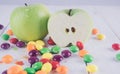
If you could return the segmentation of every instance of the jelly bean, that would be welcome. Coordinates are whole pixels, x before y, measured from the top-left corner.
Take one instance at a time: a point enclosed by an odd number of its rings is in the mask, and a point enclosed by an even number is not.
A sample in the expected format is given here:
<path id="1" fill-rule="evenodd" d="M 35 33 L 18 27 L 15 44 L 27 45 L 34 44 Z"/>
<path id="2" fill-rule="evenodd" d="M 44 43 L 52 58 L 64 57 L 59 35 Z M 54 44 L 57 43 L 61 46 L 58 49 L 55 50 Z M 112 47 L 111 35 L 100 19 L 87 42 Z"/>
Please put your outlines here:
<path id="1" fill-rule="evenodd" d="M 49 48 L 42 48 L 40 51 L 41 54 L 44 54 L 49 52 Z"/>
<path id="2" fill-rule="evenodd" d="M 73 45 L 69 47 L 72 53 L 73 52 L 74 53 L 79 51 L 79 48 L 77 46 Z"/>
<path id="3" fill-rule="evenodd" d="M 43 64 L 49 62 L 49 59 L 43 58 L 39 61 L 42 62 Z"/>
<path id="4" fill-rule="evenodd" d="M 43 64 L 41 63 L 43 62 L 37 62 L 33 64 L 32 67 L 34 69 L 37 71 L 41 69 Z"/>
<path id="5" fill-rule="evenodd" d="M 7 70 L 6 70 L 1 73 L 3 74 L 7 74 Z"/>
<path id="6" fill-rule="evenodd" d="M 120 60 L 120 53 L 116 54 L 116 58 L 119 62 Z"/>
<path id="7" fill-rule="evenodd" d="M 35 44 L 33 45 L 37 44 L 33 41 L 29 41 L 28 44 Z"/>
<path id="8" fill-rule="evenodd" d="M 43 47 L 43 46 L 39 44 L 35 44 L 37 50 L 41 50 Z"/>
<path id="9" fill-rule="evenodd" d="M 83 43 L 79 41 L 78 42 L 77 40 L 76 45 L 79 49 L 80 50 L 82 50 L 84 47 Z"/>
<path id="10" fill-rule="evenodd" d="M 15 44 L 19 41 L 18 40 L 17 38 L 12 38 L 8 41 L 10 41 L 10 43 Z"/>
<path id="11" fill-rule="evenodd" d="M 23 61 L 16 61 L 15 64 L 18 65 L 23 66 L 24 65 Z"/>
<path id="12" fill-rule="evenodd" d="M 112 48 L 115 50 L 120 50 L 120 44 L 116 43 L 114 43 L 113 45 L 112 43 Z"/>
<path id="13" fill-rule="evenodd" d="M 56 70 L 58 73 L 59 74 L 67 74 L 68 72 L 68 68 L 65 66 L 58 66 Z"/>
<path id="14" fill-rule="evenodd" d="M 51 64 L 47 62 L 48 63 L 43 64 L 42 69 L 41 70 L 46 72 L 49 73 L 52 69 L 52 65 Z"/>
<path id="15" fill-rule="evenodd" d="M 51 49 L 51 53 L 56 54 L 60 52 L 60 47 L 56 45 L 57 46 L 52 47 Z"/>
<path id="16" fill-rule="evenodd" d="M 86 68 L 88 72 L 93 73 L 97 71 L 98 69 L 96 65 L 92 64 L 88 65 L 87 64 Z"/>
<path id="17" fill-rule="evenodd" d="M 28 60 L 28 61 L 31 65 L 39 61 L 40 60 L 36 57 L 30 57 Z"/>
<path id="18" fill-rule="evenodd" d="M 13 57 L 10 55 L 6 55 L 2 57 L 2 62 L 6 63 L 7 64 L 11 63 L 13 61 Z"/>
<path id="19" fill-rule="evenodd" d="M 103 34 L 98 34 L 97 37 L 98 40 L 102 40 L 105 39 L 105 35 Z"/>
<path id="20" fill-rule="evenodd" d="M 60 55 L 54 55 L 53 59 L 54 61 L 58 61 L 59 62 L 63 60 L 63 57 Z"/>
<path id="21" fill-rule="evenodd" d="M 92 33 L 94 35 L 95 35 L 100 32 L 99 31 L 97 28 L 93 28 Z"/>
<path id="22" fill-rule="evenodd" d="M 25 42 L 21 41 L 18 41 L 16 44 L 16 46 L 20 48 L 25 47 Z"/>
<path id="23" fill-rule="evenodd" d="M 36 50 L 36 48 L 34 44 L 27 44 L 27 50 L 29 51 Z"/>
<path id="24" fill-rule="evenodd" d="M 0 25 L 0 29 L 1 31 L 4 27 L 1 23 Z"/>
<path id="25" fill-rule="evenodd" d="M 59 65 L 60 67 L 60 63 L 56 61 L 50 61 L 50 62 L 52 65 L 52 70 L 55 70 Z"/>
<path id="26" fill-rule="evenodd" d="M 55 43 L 50 36 L 47 42 L 49 45 L 55 45 Z"/>
<path id="27" fill-rule="evenodd" d="M 28 53 L 30 57 L 35 57 L 39 55 L 40 55 L 39 51 L 35 50 L 32 50 Z"/>
<path id="28" fill-rule="evenodd" d="M 87 63 L 89 63 L 93 61 L 93 57 L 91 55 L 87 54 L 82 58 L 84 58 L 84 62 Z"/>
<path id="29" fill-rule="evenodd" d="M 21 70 L 22 72 L 22 67 L 18 65 L 16 65 L 11 67 L 7 70 L 7 74 L 18 74 Z"/>
<path id="30" fill-rule="evenodd" d="M 40 46 L 45 46 L 45 45 L 44 41 L 40 40 L 38 40 L 37 39 L 36 44 L 42 45 Z"/>
<path id="31" fill-rule="evenodd" d="M 2 39 L 4 40 L 8 40 L 9 39 L 9 35 L 7 34 L 3 34 Z"/>
<path id="32" fill-rule="evenodd" d="M 23 70 L 21 71 L 20 71 L 16 74 L 27 74 L 27 72 Z"/>
<path id="33" fill-rule="evenodd" d="M 11 29 L 9 29 L 8 31 L 7 29 L 7 34 L 11 36 L 12 34 L 13 36 L 13 33 Z"/>
<path id="34" fill-rule="evenodd" d="M 68 50 L 63 50 L 61 53 L 64 58 L 66 58 L 70 57 L 72 53 Z"/>
<path id="35" fill-rule="evenodd" d="M 2 43 L 1 46 L 1 48 L 5 50 L 10 48 L 10 44 L 8 43 Z"/>
<path id="36" fill-rule="evenodd" d="M 80 50 L 78 54 L 79 54 L 80 57 L 84 57 L 87 53 L 88 55 L 88 51 L 86 50 Z"/>
<path id="37" fill-rule="evenodd" d="M 43 71 L 38 71 L 34 74 L 47 74 L 47 72 Z"/>
<path id="38" fill-rule="evenodd" d="M 35 74 L 36 70 L 35 72 L 35 69 L 27 67 L 28 68 L 23 69 L 28 73 L 26 74 Z"/>
<path id="39" fill-rule="evenodd" d="M 53 55 L 50 53 L 46 53 L 42 55 L 42 58 L 51 59 L 52 59 Z"/>

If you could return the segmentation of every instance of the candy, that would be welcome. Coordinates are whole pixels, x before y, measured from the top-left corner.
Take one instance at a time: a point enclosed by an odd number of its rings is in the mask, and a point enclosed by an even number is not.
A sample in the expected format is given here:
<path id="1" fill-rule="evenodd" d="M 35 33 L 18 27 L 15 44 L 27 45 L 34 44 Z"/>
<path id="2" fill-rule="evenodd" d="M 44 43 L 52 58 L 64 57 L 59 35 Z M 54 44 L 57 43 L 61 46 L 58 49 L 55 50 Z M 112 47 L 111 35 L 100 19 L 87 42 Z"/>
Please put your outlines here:
<path id="1" fill-rule="evenodd" d="M 35 69 L 27 67 L 28 68 L 23 69 L 28 73 L 26 74 L 35 74 L 36 70 L 35 72 Z"/>
<path id="2" fill-rule="evenodd" d="M 47 72 L 43 71 L 38 71 L 34 74 L 47 74 Z"/>
<path id="3" fill-rule="evenodd" d="M 52 65 L 52 70 L 55 70 L 59 65 L 60 67 L 60 63 L 56 61 L 50 61 L 50 62 Z"/>
<path id="4" fill-rule="evenodd" d="M 42 62 L 43 64 L 49 62 L 49 59 L 43 58 L 39 61 Z"/>
<path id="5" fill-rule="evenodd" d="M 57 46 L 52 47 L 51 49 L 51 53 L 56 54 L 60 52 L 60 47 L 56 45 Z"/>
<path id="6" fill-rule="evenodd" d="M 37 44 L 33 41 L 29 41 L 28 44 L 32 44 L 34 45 Z"/>
<path id="7" fill-rule="evenodd" d="M 37 50 L 41 50 L 43 47 L 43 46 L 39 44 L 35 44 Z"/>
<path id="8" fill-rule="evenodd" d="M 6 49 L 5 50 L 10 48 L 10 44 L 8 43 L 2 43 L 1 46 L 2 49 Z"/>
<path id="9" fill-rule="evenodd" d="M 75 53 L 79 51 L 79 48 L 77 46 L 73 45 L 69 47 L 71 51 L 71 52 Z"/>
<path id="10" fill-rule="evenodd" d="M 98 34 L 97 37 L 98 40 L 102 40 L 105 39 L 105 35 L 103 34 Z"/>
<path id="11" fill-rule="evenodd" d="M 79 41 L 78 42 L 77 40 L 76 45 L 79 49 L 80 50 L 82 50 L 84 47 L 83 43 Z"/>
<path id="12" fill-rule="evenodd" d="M 30 57 L 28 60 L 28 61 L 31 65 L 39 61 L 40 60 L 36 57 Z"/>
<path id="13" fill-rule="evenodd" d="M 37 39 L 36 44 L 42 45 L 40 46 L 45 46 L 45 44 L 42 40 L 38 40 Z"/>
<path id="14" fill-rule="evenodd" d="M 113 45 L 112 43 L 112 48 L 115 50 L 120 50 L 120 44 L 116 43 L 114 43 Z"/>
<path id="15" fill-rule="evenodd" d="M 19 41 L 18 40 L 17 38 L 12 38 L 8 41 L 10 41 L 10 43 L 15 44 Z"/>
<path id="16" fill-rule="evenodd" d="M 85 63 L 89 63 L 93 61 L 93 57 L 91 55 L 87 54 L 83 57 Z"/>
<path id="17" fill-rule="evenodd" d="M 6 70 L 1 73 L 3 74 L 7 74 L 7 70 Z"/>
<path id="18" fill-rule="evenodd" d="M 43 64 L 42 69 L 41 70 L 46 72 L 49 73 L 52 69 L 52 65 L 51 64 L 47 62 L 48 63 Z"/>
<path id="19" fill-rule="evenodd" d="M 100 32 L 99 31 L 97 28 L 93 28 L 92 33 L 94 35 L 95 35 Z"/>
<path id="20" fill-rule="evenodd" d="M 120 60 L 120 53 L 116 54 L 116 58 L 119 62 Z"/>
<path id="21" fill-rule="evenodd" d="M 54 61 L 58 61 L 59 62 L 63 60 L 63 57 L 60 55 L 55 55 L 53 58 Z"/>
<path id="22" fill-rule="evenodd" d="M 61 66 L 57 67 L 56 72 L 57 70 L 58 74 L 68 74 L 68 68 L 65 66 Z"/>
<path id="23" fill-rule="evenodd" d="M 40 51 L 41 54 L 44 54 L 49 52 L 49 48 L 42 48 Z"/>
<path id="24" fill-rule="evenodd" d="M 7 34 L 11 36 L 12 34 L 13 36 L 13 33 L 11 29 L 9 29 L 8 31 L 7 29 Z"/>
<path id="25" fill-rule="evenodd" d="M 98 69 L 96 65 L 91 64 L 86 66 L 86 70 L 91 73 L 93 73 L 97 71 Z"/>
<path id="26" fill-rule="evenodd" d="M 42 55 L 42 58 L 51 59 L 52 59 L 53 55 L 50 53 L 46 53 Z"/>
<path id="27" fill-rule="evenodd" d="M 32 67 L 34 69 L 37 71 L 41 69 L 43 64 L 41 63 L 43 62 L 37 62 L 33 64 Z"/>
<path id="28" fill-rule="evenodd" d="M 32 50 L 28 53 L 30 57 L 35 57 L 39 55 L 40 55 L 39 51 L 35 50 Z"/>
<path id="29" fill-rule="evenodd" d="M 84 57 L 87 53 L 88 55 L 88 51 L 86 50 L 80 50 L 78 54 L 79 54 L 80 57 Z"/>
<path id="30" fill-rule="evenodd" d="M 8 40 L 9 39 L 9 35 L 7 34 L 3 34 L 2 37 L 3 40 Z"/>
<path id="31" fill-rule="evenodd" d="M 18 74 L 21 70 L 22 72 L 22 67 L 18 65 L 16 65 L 11 67 L 7 70 L 7 74 Z"/>
<path id="32" fill-rule="evenodd" d="M 25 42 L 21 41 L 18 41 L 16 44 L 16 46 L 20 48 L 25 47 Z"/>
<path id="33" fill-rule="evenodd" d="M 47 42 L 49 45 L 55 45 L 55 44 L 51 37 L 50 36 Z"/>
<path id="34" fill-rule="evenodd" d="M 36 50 L 36 48 L 34 44 L 27 44 L 27 50 L 29 51 Z"/>
<path id="35" fill-rule="evenodd" d="M 72 53 L 68 50 L 63 50 L 61 53 L 64 58 L 66 58 L 70 57 Z"/>
<path id="36" fill-rule="evenodd" d="M 2 62 L 6 63 L 7 64 L 11 63 L 13 61 L 13 57 L 10 55 L 6 55 L 2 57 Z"/>
<path id="37" fill-rule="evenodd" d="M 0 25 L 0 29 L 1 31 L 4 27 L 1 23 Z"/>
<path id="38" fill-rule="evenodd" d="M 24 65 L 23 61 L 18 61 L 14 63 L 17 65 L 23 66 Z"/>
<path id="39" fill-rule="evenodd" d="M 21 71 L 20 71 L 16 74 L 27 74 L 27 72 L 23 70 Z"/>

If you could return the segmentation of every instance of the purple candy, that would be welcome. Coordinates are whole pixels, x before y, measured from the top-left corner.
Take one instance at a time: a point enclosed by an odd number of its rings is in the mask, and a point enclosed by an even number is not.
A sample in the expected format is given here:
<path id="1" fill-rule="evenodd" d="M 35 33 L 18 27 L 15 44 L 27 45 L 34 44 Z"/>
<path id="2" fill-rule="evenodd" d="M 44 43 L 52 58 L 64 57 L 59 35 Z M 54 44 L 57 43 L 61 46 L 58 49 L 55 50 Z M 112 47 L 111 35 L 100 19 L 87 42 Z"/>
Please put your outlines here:
<path id="1" fill-rule="evenodd" d="M 10 44 L 8 43 L 2 43 L 1 46 L 1 48 L 6 50 L 6 49 L 10 48 Z"/>
<path id="2" fill-rule="evenodd" d="M 0 25 L 0 29 L 1 31 L 4 27 L 1 23 Z"/>
<path id="3" fill-rule="evenodd" d="M 54 61 L 58 61 L 59 62 L 63 60 L 63 57 L 60 55 L 55 55 L 53 58 Z"/>
<path id="4" fill-rule="evenodd" d="M 64 58 L 67 58 L 71 56 L 71 52 L 68 50 L 63 50 L 62 53 L 61 53 Z"/>
<path id="5" fill-rule="evenodd" d="M 25 42 L 21 41 L 18 41 L 16 44 L 16 46 L 20 48 L 25 47 Z"/>
<path id="6" fill-rule="evenodd" d="M 31 65 L 37 62 L 39 62 L 39 59 L 36 57 L 30 57 L 28 60 L 28 61 Z"/>
<path id="7" fill-rule="evenodd" d="M 6 70 L 1 73 L 3 74 L 7 74 L 7 70 Z"/>
<path id="8" fill-rule="evenodd" d="M 40 54 L 39 51 L 35 50 L 31 50 L 29 53 L 29 56 L 34 57 L 38 56 Z"/>

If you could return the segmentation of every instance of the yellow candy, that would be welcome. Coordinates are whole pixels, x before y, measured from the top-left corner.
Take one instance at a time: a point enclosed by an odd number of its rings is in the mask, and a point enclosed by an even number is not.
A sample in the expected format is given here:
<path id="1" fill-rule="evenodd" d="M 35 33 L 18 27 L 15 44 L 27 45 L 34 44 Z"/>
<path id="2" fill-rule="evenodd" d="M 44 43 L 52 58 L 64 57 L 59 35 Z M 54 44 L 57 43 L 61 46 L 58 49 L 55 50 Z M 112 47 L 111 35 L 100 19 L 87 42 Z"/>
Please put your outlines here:
<path id="1" fill-rule="evenodd" d="M 46 72 L 49 73 L 52 69 L 52 65 L 48 62 L 44 64 L 43 65 L 41 70 Z"/>
<path id="2" fill-rule="evenodd" d="M 29 41 L 31 42 L 28 42 L 28 44 L 33 44 L 33 45 L 37 44 L 33 41 Z"/>
<path id="3" fill-rule="evenodd" d="M 105 39 L 105 35 L 103 34 L 98 34 L 97 37 L 98 40 L 102 40 Z"/>
<path id="4" fill-rule="evenodd" d="M 35 44 L 37 50 L 40 50 L 44 47 L 39 44 Z"/>
<path id="5" fill-rule="evenodd" d="M 52 59 L 53 55 L 50 53 L 46 53 L 42 55 L 42 58 L 51 59 Z"/>
<path id="6" fill-rule="evenodd" d="M 93 73 L 97 71 L 98 69 L 96 65 L 90 64 L 92 65 L 87 65 L 86 69 L 87 69 L 88 72 Z"/>
<path id="7" fill-rule="evenodd" d="M 38 40 L 37 39 L 36 44 L 42 45 L 40 46 L 45 46 L 45 45 L 44 41 L 40 40 Z"/>

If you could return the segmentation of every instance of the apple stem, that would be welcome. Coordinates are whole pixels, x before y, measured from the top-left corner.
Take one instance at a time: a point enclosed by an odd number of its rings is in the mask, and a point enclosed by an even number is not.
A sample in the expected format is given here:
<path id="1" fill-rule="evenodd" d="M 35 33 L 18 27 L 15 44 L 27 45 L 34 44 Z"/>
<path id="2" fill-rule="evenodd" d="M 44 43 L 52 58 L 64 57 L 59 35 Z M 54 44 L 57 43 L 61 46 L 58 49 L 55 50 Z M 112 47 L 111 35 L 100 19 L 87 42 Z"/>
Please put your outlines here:
<path id="1" fill-rule="evenodd" d="M 70 9 L 68 15 L 71 16 L 71 13 L 72 9 Z"/>
<path id="2" fill-rule="evenodd" d="M 25 2 L 25 6 L 28 6 L 27 2 L 26 4 Z"/>

